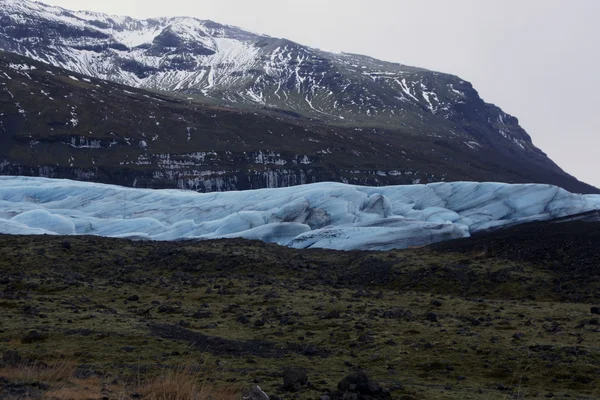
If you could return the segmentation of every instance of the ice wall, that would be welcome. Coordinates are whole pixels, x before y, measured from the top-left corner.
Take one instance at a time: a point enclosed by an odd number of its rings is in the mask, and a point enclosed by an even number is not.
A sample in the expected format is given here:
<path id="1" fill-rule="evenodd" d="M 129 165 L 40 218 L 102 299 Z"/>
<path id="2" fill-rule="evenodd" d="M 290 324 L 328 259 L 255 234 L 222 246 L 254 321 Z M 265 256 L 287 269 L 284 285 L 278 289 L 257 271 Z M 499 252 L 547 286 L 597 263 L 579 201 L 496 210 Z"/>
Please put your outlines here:
<path id="1" fill-rule="evenodd" d="M 465 237 L 477 231 L 533 221 L 554 219 L 600 209 L 600 196 L 572 194 L 555 186 L 536 184 L 520 185 L 460 182 L 388 187 L 364 187 L 333 183 L 319 183 L 286 188 L 202 194 L 188 191 L 136 189 L 92 183 L 27 177 L 0 177 L 0 233 L 27 234 L 94 235 L 158 240 L 201 239 L 240 237 L 261 240 L 299 248 L 317 247 L 346 250 L 359 249 L 381 250 L 423 245 L 444 240 Z"/>

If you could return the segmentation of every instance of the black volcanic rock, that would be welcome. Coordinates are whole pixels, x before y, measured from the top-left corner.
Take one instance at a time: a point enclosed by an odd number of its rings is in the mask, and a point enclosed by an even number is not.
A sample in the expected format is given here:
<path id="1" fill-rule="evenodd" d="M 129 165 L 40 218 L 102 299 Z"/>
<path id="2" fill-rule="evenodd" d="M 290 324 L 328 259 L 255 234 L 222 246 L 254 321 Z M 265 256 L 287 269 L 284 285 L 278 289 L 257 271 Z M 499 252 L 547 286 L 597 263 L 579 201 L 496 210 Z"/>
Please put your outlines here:
<path id="1" fill-rule="evenodd" d="M 283 374 L 283 388 L 288 391 L 297 392 L 304 386 L 308 383 L 308 377 L 305 371 L 298 369 L 287 369 Z"/>
<path id="2" fill-rule="evenodd" d="M 384 390 L 379 384 L 369 379 L 367 375 L 362 370 L 349 375 L 338 383 L 338 391 L 333 394 L 332 399 L 349 399 L 366 400 L 387 399 L 392 397 L 389 392 Z"/>

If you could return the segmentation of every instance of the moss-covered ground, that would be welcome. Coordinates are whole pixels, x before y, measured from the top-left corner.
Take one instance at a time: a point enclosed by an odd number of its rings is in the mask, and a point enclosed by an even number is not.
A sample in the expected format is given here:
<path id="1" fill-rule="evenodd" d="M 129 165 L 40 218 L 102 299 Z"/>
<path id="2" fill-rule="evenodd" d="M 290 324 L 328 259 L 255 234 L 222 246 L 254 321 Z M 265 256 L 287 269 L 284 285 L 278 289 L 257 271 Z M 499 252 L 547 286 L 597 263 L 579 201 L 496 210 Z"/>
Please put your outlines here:
<path id="1" fill-rule="evenodd" d="M 73 364 L 74 375 L 64 379 L 64 384 L 77 386 L 80 379 L 95 379 L 99 392 L 88 398 L 128 398 L 135 390 L 134 383 L 183 366 L 193 370 L 198 383 L 247 390 L 257 383 L 268 394 L 282 398 L 317 399 L 350 373 L 360 368 L 399 399 L 500 399 L 544 397 L 591 399 L 600 397 L 600 324 L 589 308 L 598 299 L 597 282 L 590 278 L 589 286 L 556 291 L 557 273 L 550 263 L 513 260 L 475 249 L 457 252 L 428 248 L 375 253 L 291 249 L 245 240 L 164 243 L 140 242 L 92 237 L 40 237 L 0 236 L 0 354 L 4 354 L 0 370 L 0 385 L 10 386 L 11 380 L 7 373 L 16 356 L 20 363 L 55 365 L 59 359 Z M 310 381 L 299 393 L 287 393 L 282 388 L 282 371 L 293 366 L 306 370 Z M 54 391 L 51 383 L 31 393 L 41 396 Z"/>

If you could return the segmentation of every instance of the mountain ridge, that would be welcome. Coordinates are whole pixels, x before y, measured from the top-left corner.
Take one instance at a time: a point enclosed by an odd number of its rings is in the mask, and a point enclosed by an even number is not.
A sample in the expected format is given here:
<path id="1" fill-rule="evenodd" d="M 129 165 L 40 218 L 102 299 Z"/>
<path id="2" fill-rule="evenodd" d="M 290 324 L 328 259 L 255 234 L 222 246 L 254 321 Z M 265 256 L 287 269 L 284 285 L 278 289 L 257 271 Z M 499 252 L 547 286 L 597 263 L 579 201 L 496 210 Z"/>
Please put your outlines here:
<path id="1" fill-rule="evenodd" d="M 3 17 L 2 48 L 84 74 L 136 87 L 164 90 L 205 97 L 234 104 L 285 108 L 317 118 L 342 123 L 346 120 L 371 124 L 401 122 L 394 115 L 402 110 L 401 104 L 387 105 L 403 101 L 405 108 L 420 108 L 447 117 L 451 115 L 447 108 L 460 103 L 465 94 L 453 85 L 465 85 L 465 90 L 473 90 L 472 85 L 455 76 L 351 53 L 332 53 L 305 46 L 289 40 L 251 33 L 235 27 L 189 17 L 138 19 L 94 13 L 76 12 L 26 1 L 17 3 L 11 0 L 4 0 L 6 4 Z M 373 93 L 375 100 L 371 101 L 362 94 L 351 90 L 346 98 L 338 98 L 331 104 L 316 92 L 334 93 L 346 91 L 350 85 L 362 87 L 366 93 L 386 91 L 385 96 Z M 427 91 L 426 82 L 437 77 L 454 81 L 445 83 L 451 89 L 443 92 L 454 96 L 448 104 L 439 99 L 440 91 Z M 45 23 L 49 38 L 44 40 L 27 35 L 41 27 L 35 24 Z M 78 40 L 72 41 L 67 35 L 74 29 L 81 29 Z M 235 96 L 230 85 L 245 90 Z M 515 140 L 524 139 L 521 132 L 512 132 Z M 427 76 L 403 76 L 411 73 L 422 73 Z M 276 89 L 264 90 L 271 83 L 276 84 Z M 219 93 L 224 84 L 229 93 Z M 385 110 L 378 110 L 377 102 L 382 103 Z M 85 20 L 91 14 L 97 21 Z M 290 98 L 296 90 L 301 96 Z M 321 79 L 331 72 L 334 76 Z M 233 80 L 230 75 L 241 75 Z M 509 116 L 498 114 L 502 119 Z"/>

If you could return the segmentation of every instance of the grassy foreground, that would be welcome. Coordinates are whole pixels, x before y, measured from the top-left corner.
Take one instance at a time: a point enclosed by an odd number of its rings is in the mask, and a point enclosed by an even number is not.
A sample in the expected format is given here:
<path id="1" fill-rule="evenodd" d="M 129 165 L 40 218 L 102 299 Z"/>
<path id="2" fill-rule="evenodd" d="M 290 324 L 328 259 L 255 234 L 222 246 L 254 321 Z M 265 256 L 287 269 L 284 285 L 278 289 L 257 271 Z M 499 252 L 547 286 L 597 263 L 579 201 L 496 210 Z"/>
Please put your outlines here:
<path id="1" fill-rule="evenodd" d="M 162 243 L 129 241 L 91 237 L 44 237 L 0 236 L 0 398 L 119 399 L 239 399 L 257 384 L 273 398 L 318 399 L 354 371 L 363 370 L 397 399 L 504 399 L 546 397 L 589 399 L 600 398 L 600 321 L 590 308 L 600 302 L 598 224 L 534 225 L 507 233 L 419 249 L 385 252 L 343 252 L 291 249 L 245 240 Z M 283 387 L 283 372 L 291 368 L 306 370 L 309 381 L 294 393 Z"/>

